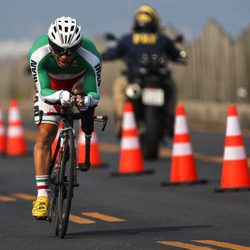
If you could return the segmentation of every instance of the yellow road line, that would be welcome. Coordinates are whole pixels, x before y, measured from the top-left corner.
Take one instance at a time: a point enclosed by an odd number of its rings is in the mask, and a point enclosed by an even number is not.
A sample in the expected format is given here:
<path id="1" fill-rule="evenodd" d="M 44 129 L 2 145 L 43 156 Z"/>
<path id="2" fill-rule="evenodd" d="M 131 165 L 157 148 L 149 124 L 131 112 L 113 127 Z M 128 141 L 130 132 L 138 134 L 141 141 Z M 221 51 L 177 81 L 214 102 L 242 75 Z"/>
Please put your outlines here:
<path id="1" fill-rule="evenodd" d="M 213 250 L 216 248 L 212 248 L 206 247 L 196 246 L 192 244 L 186 243 L 175 241 L 156 241 L 156 243 L 160 243 L 161 244 L 170 246 L 183 248 L 187 249 L 196 250 Z"/>
<path id="2" fill-rule="evenodd" d="M 179 242 L 173 241 L 157 241 L 157 243 L 158 243 L 171 246 L 178 247 L 186 249 L 197 250 L 214 250 L 214 248 L 213 248 L 198 246 L 192 244 Z"/>
<path id="3" fill-rule="evenodd" d="M 19 198 L 25 200 L 32 200 L 32 201 L 36 199 L 36 196 L 31 195 L 23 193 L 12 193 L 11 195 L 17 198 Z"/>
<path id="4" fill-rule="evenodd" d="M 69 220 L 72 222 L 79 224 L 92 224 L 97 222 L 87 219 L 77 216 L 73 215 L 70 214 L 69 216 Z"/>
<path id="5" fill-rule="evenodd" d="M 12 197 L 4 195 L 0 195 L 0 201 L 5 202 L 12 202 L 16 201 L 16 199 Z"/>
<path id="6" fill-rule="evenodd" d="M 96 212 L 83 212 L 82 214 L 86 216 L 92 217 L 98 219 L 109 222 L 121 222 L 126 220 L 119 218 L 103 214 Z"/>
<path id="7" fill-rule="evenodd" d="M 250 250 L 250 247 L 249 246 L 245 247 L 247 246 L 242 246 L 235 244 L 230 243 L 222 242 L 211 240 L 193 240 L 193 241 L 205 244 L 212 245 L 224 248 L 236 250 Z"/>

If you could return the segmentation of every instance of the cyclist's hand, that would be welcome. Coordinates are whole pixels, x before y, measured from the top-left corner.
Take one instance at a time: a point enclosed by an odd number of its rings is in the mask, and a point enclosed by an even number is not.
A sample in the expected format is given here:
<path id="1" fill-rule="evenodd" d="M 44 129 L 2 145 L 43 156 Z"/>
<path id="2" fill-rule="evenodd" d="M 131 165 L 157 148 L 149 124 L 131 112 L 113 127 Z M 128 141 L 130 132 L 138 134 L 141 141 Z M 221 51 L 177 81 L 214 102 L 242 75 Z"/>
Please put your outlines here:
<path id="1" fill-rule="evenodd" d="M 77 107 L 81 109 L 84 105 L 84 100 L 82 95 L 76 95 L 75 97 L 75 101 L 77 105 Z"/>
<path id="2" fill-rule="evenodd" d="M 88 108 L 90 105 L 91 101 L 91 97 L 89 96 L 84 96 L 84 106 Z"/>
<path id="3" fill-rule="evenodd" d="M 82 97 L 81 105 L 80 110 L 85 111 L 87 110 L 90 105 L 91 101 L 91 97 L 89 96 L 86 96 Z"/>
<path id="4" fill-rule="evenodd" d="M 72 105 L 71 104 L 71 96 L 70 92 L 66 91 L 62 91 L 60 94 L 59 98 L 60 100 L 61 105 L 65 107 Z"/>

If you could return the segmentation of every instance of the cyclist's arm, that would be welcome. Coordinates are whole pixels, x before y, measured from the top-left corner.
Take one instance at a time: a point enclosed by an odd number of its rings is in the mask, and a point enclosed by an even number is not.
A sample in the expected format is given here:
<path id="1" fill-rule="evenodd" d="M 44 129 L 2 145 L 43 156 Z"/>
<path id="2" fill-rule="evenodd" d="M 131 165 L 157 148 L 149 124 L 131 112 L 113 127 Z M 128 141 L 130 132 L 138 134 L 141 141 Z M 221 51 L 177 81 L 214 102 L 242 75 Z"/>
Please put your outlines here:
<path id="1" fill-rule="evenodd" d="M 84 66 L 86 70 L 86 72 L 84 76 L 83 89 L 84 94 L 89 96 L 91 97 L 91 101 L 90 106 L 94 106 L 97 105 L 100 98 L 99 91 L 99 87 L 101 83 L 101 74 L 102 62 L 100 54 L 97 50 L 95 46 L 91 41 L 86 39 L 83 43 L 83 46 L 80 48 L 79 53 L 81 56 L 84 62 Z"/>
<path id="2" fill-rule="evenodd" d="M 55 103 L 59 102 L 59 97 L 61 93 L 61 91 L 52 90 L 50 81 L 48 73 L 45 67 L 45 63 L 49 54 L 49 49 L 48 45 L 45 45 L 40 47 L 35 44 L 34 44 L 29 53 L 29 63 L 33 79 L 36 85 L 37 90 L 41 97 L 43 101 L 54 104 Z"/>

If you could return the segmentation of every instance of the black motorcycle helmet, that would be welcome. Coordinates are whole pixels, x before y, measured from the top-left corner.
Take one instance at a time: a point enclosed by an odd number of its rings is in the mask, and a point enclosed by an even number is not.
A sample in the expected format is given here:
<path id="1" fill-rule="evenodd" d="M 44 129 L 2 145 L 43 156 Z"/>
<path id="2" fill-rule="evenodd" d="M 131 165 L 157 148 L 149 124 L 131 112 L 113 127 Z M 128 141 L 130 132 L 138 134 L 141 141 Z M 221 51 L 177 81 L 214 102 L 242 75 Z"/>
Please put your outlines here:
<path id="1" fill-rule="evenodd" d="M 159 31 L 160 27 L 159 22 L 160 22 L 159 17 L 155 10 L 151 7 L 148 5 L 143 5 L 136 11 L 134 19 L 134 25 L 133 29 L 135 32 L 144 31 L 148 31 L 155 32 Z"/>

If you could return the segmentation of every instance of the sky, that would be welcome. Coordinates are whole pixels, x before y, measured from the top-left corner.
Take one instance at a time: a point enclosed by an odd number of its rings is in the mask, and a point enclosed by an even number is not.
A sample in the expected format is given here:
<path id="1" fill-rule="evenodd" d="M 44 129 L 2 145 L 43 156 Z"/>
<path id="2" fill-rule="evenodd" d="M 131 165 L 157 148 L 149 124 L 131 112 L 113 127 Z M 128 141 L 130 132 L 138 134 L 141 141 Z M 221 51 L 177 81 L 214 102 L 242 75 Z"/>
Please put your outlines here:
<path id="1" fill-rule="evenodd" d="M 223 28 L 228 33 L 233 37 L 237 37 L 250 23 L 250 0 L 244 0 L 150 0 L 146 1 L 138 0 L 0 0 L 0 41 L 12 40 L 33 39 L 47 32 L 50 24 L 56 17 L 63 16 L 71 16 L 76 18 L 82 27 L 83 34 L 87 37 L 91 39 L 106 32 L 111 32 L 119 36 L 131 30 L 132 24 L 132 18 L 135 11 L 141 4 L 148 4 L 155 8 L 161 18 L 162 25 L 171 25 L 178 31 L 183 32 L 188 41 L 198 35 L 209 18 L 215 19 Z"/>

